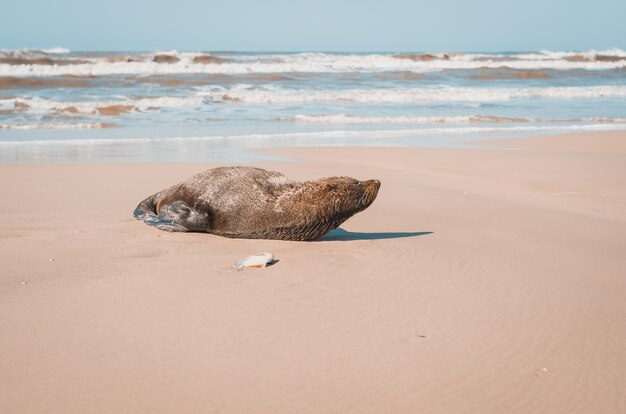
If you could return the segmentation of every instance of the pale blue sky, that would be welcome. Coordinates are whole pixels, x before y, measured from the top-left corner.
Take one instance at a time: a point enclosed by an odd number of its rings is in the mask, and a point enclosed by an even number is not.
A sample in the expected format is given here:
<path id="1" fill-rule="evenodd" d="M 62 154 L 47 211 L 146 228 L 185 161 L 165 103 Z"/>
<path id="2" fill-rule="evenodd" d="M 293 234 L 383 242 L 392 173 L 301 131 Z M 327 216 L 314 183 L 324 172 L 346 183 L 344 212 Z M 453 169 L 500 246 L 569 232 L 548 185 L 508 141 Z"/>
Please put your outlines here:
<path id="1" fill-rule="evenodd" d="M 384 1 L 362 0 L 268 0 L 262 1 L 228 0 L 109 0 L 101 1 L 77 0 L 3 0 L 0 18 L 0 48 L 46 48 L 60 46 L 75 50 L 152 50 L 175 49 L 179 50 L 298 51 L 524 51 L 544 49 L 559 50 L 585 50 L 618 47 L 626 50 L 626 0 L 569 1 L 565 0 L 465 0 L 434 0 L 428 1 L 390 0 Z"/>

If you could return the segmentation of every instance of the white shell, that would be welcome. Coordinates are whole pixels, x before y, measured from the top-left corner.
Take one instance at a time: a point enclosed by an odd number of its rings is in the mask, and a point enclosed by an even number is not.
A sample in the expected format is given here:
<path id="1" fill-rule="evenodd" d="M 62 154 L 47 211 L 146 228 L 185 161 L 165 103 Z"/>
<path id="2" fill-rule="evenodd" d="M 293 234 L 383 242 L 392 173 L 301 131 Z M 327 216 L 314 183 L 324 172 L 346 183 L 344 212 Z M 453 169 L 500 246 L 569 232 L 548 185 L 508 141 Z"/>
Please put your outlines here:
<path id="1" fill-rule="evenodd" d="M 248 267 L 263 268 L 268 264 L 274 261 L 274 254 L 267 252 L 258 253 L 257 254 L 240 259 L 236 262 L 235 266 L 237 270 L 243 270 Z"/>

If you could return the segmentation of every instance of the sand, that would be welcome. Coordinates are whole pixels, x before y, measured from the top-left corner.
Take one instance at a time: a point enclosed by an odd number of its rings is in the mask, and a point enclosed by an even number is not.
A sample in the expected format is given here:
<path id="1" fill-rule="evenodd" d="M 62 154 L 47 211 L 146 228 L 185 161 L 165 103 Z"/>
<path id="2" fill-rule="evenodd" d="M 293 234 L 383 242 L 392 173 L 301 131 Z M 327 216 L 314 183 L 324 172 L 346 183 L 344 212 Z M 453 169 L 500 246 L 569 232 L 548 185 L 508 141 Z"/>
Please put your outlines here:
<path id="1" fill-rule="evenodd" d="M 340 174 L 383 181 L 377 201 L 325 240 L 310 243 L 227 239 L 204 234 L 169 234 L 133 220 L 131 211 L 145 196 L 184 179 L 210 165 L 90 164 L 0 164 L 0 412 L 7 413 L 456 413 L 626 413 L 626 132 L 494 142 L 495 149 L 337 148 L 266 150 L 289 158 L 288 162 L 258 163 L 298 179 Z M 271 267 L 237 272 L 231 267 L 238 258 L 261 251 L 272 251 L 280 261 Z"/>

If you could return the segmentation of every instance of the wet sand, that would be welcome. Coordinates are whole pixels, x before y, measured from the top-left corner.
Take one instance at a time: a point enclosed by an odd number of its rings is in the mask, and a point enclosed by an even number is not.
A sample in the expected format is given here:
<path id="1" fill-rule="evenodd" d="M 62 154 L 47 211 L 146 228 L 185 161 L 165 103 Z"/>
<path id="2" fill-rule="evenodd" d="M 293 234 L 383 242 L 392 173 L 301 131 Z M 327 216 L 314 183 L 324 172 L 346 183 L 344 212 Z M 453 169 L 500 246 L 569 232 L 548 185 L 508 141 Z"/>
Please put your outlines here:
<path id="1" fill-rule="evenodd" d="M 0 411 L 4 413 L 64 412 L 393 413 L 622 413 L 626 411 L 626 186 L 626 132 L 492 142 L 493 149 L 321 148 L 266 150 L 291 161 L 259 164 L 300 180 L 336 174 L 383 181 L 378 198 L 369 209 L 355 216 L 324 240 L 310 243 L 227 239 L 204 234 L 164 233 L 132 219 L 132 210 L 144 197 L 204 169 L 210 165 L 80 164 L 0 164 Z M 237 272 L 231 267 L 238 258 L 261 251 L 272 251 L 280 262 L 270 267 Z"/>

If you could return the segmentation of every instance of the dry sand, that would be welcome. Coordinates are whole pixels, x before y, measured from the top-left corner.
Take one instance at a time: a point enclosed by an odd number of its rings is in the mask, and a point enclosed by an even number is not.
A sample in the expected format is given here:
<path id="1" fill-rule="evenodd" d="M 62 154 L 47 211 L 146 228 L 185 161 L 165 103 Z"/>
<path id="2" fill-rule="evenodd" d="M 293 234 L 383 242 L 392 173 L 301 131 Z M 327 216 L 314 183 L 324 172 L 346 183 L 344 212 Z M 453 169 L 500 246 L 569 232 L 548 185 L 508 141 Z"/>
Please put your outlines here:
<path id="1" fill-rule="evenodd" d="M 497 142 L 508 149 L 327 148 L 270 151 L 293 158 L 291 162 L 258 164 L 279 170 L 296 179 L 335 175 L 382 179 L 378 200 L 327 240 L 309 243 L 226 239 L 204 234 L 169 234 L 134 221 L 130 213 L 142 198 L 210 166 L 186 164 L 170 165 L 0 165 L 0 413 L 12 413 L 622 413 L 626 407 L 626 132 Z M 231 268 L 236 259 L 260 251 L 272 251 L 280 261 L 271 268 L 238 272 Z"/>

